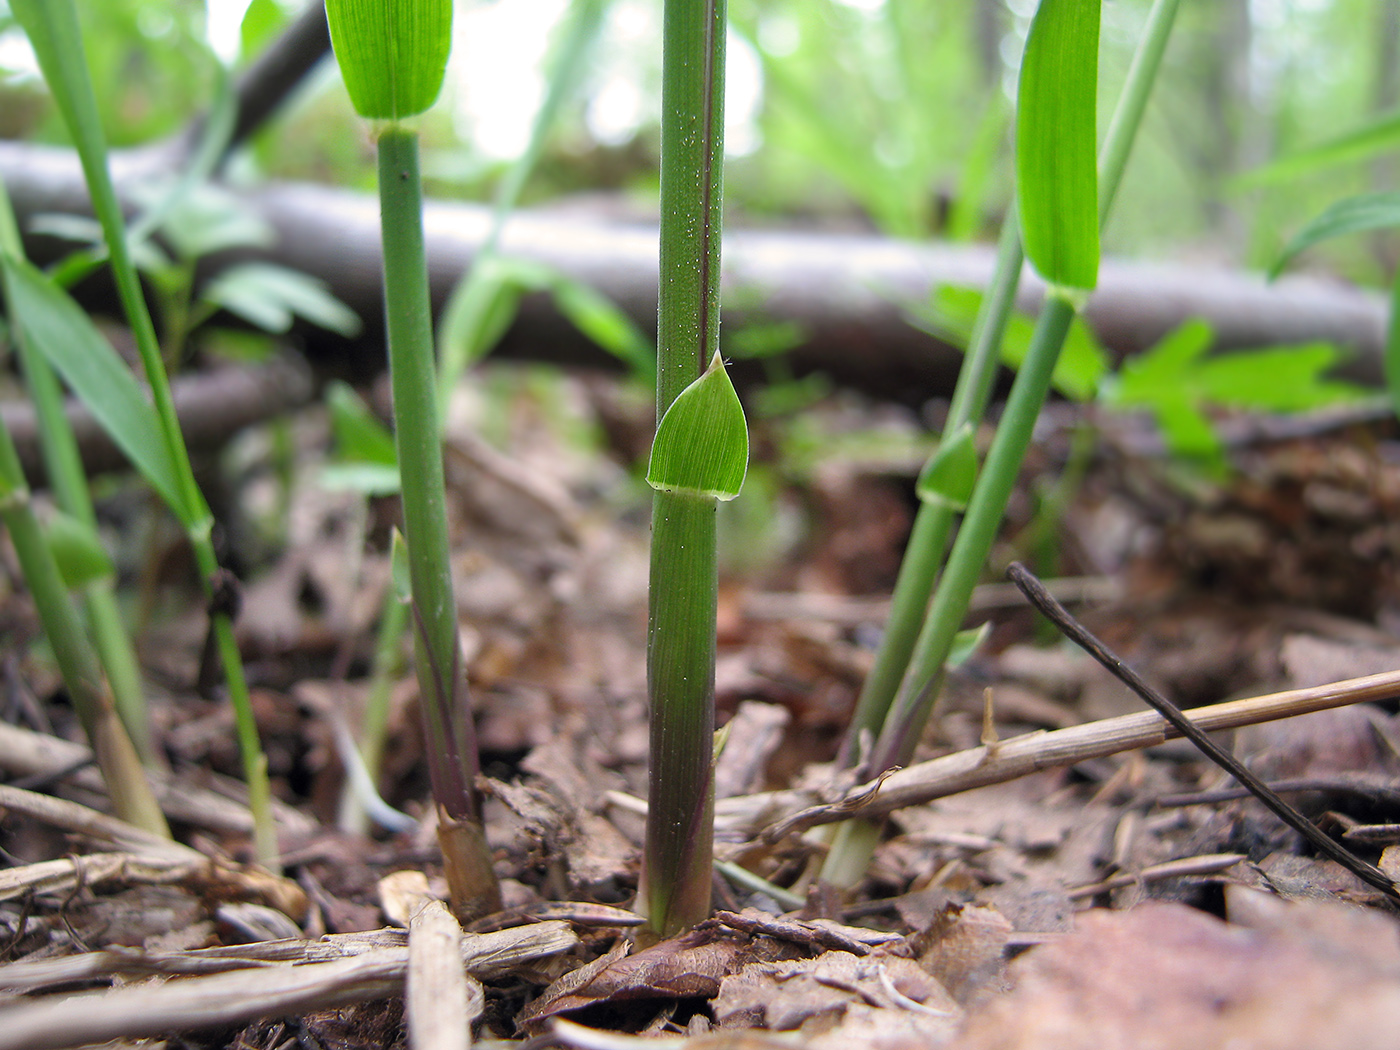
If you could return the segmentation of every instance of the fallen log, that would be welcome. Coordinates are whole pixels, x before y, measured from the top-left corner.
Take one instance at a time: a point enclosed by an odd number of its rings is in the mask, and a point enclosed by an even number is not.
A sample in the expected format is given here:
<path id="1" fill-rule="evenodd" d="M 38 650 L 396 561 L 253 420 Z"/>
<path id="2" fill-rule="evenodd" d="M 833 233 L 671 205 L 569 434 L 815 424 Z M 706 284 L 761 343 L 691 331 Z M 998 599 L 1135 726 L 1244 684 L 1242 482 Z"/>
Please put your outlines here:
<path id="1" fill-rule="evenodd" d="M 871 235 L 737 229 L 725 232 L 724 268 L 725 326 L 731 329 L 754 322 L 795 322 L 803 339 L 787 356 L 796 375 L 823 371 L 837 383 L 913 404 L 950 391 L 961 357 L 955 349 L 908 323 L 910 311 L 940 285 L 983 287 L 993 267 L 990 247 L 908 243 Z M 1379 385 L 1386 305 L 1379 295 L 1329 280 L 1293 275 L 1267 285 L 1259 275 L 1216 269 L 1107 260 L 1086 317 L 1111 351 L 1120 356 L 1139 351 L 1188 318 L 1201 317 L 1214 327 L 1220 349 L 1326 340 L 1351 351 L 1348 377 Z M 378 205 L 374 196 L 309 184 L 271 183 L 240 194 L 277 232 L 279 242 L 263 257 L 319 276 L 366 321 L 362 336 L 351 342 L 314 329 L 301 332 L 310 360 L 326 370 L 363 379 L 382 366 Z M 593 286 L 617 303 L 644 328 L 654 332 L 657 296 L 657 231 L 654 225 L 616 222 L 559 211 L 535 210 L 514 214 L 502 239 L 505 254 L 544 263 Z M 36 213 L 86 211 L 86 192 L 71 152 L 20 143 L 0 143 L 0 171 L 26 230 Z M 489 210 L 479 205 L 430 201 L 425 218 L 433 299 L 438 308 L 475 256 L 489 228 Z M 528 297 L 498 353 L 507 357 L 594 367 L 617 364 L 567 323 L 544 295 Z M 151 175 L 171 153 L 154 149 L 116 156 L 112 165 L 120 184 Z M 51 239 L 29 235 L 28 248 L 40 260 L 52 259 L 65 248 Z M 1044 287 L 1028 272 L 1018 302 L 1034 310 Z M 758 364 L 738 361 L 737 379 L 762 374 Z"/>

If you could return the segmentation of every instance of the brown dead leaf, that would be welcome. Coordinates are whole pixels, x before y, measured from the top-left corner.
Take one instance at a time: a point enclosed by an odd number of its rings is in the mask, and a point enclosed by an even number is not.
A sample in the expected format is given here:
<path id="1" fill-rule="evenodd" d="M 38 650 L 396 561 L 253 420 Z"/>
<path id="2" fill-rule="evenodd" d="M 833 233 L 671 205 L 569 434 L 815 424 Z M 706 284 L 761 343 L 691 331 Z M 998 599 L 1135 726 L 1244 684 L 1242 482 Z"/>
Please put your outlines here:
<path id="1" fill-rule="evenodd" d="M 1206 1047 L 1246 1050 L 1390 1050 L 1400 1027 L 1400 963 L 1354 954 L 1340 944 L 1320 942 L 1311 922 L 1300 935 L 1287 923 L 1274 921 L 1265 929 L 1231 925 L 1179 904 L 1148 903 L 1128 912 L 1091 911 L 1081 916 L 1077 932 L 1026 953 L 1008 967 L 1015 989 L 973 1015 L 954 1045 L 959 1050 L 1199 1050 Z"/>
<path id="2" fill-rule="evenodd" d="M 964 1005 L 981 989 L 1003 979 L 1005 965 L 1004 954 L 1013 926 L 1005 917 L 994 908 L 953 905 L 946 906 L 926 929 L 909 940 L 922 967 L 940 982 L 957 1002 Z"/>
<path id="3" fill-rule="evenodd" d="M 691 931 L 625 957 L 615 959 L 591 975 L 590 979 L 541 1007 L 532 1007 L 521 1023 L 536 1026 L 545 1019 L 594 1006 L 647 999 L 713 998 L 719 990 L 723 978 L 751 964 L 792 957 L 793 947 L 769 938 L 750 938 L 716 927 Z"/>
<path id="4" fill-rule="evenodd" d="M 861 956 L 831 950 L 814 959 L 749 965 L 736 975 L 723 979 L 713 1007 L 717 1024 L 724 1027 L 763 1027 L 779 1031 L 799 1029 L 814 1034 L 843 1027 L 844 1018 L 853 1007 L 873 1008 L 875 1013 L 908 1011 L 941 1031 L 949 1031 L 958 1008 L 941 984 L 912 960 L 885 954 Z M 864 1045 L 864 1038 L 849 1031 L 845 1034 Z"/>

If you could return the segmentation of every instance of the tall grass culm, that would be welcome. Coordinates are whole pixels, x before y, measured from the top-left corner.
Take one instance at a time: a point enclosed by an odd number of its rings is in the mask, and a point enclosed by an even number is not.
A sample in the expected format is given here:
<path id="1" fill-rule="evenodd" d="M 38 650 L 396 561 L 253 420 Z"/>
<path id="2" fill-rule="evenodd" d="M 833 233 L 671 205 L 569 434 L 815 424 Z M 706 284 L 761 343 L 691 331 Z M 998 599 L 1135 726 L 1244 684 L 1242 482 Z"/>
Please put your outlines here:
<path id="1" fill-rule="evenodd" d="M 954 500 L 923 498 L 896 588 L 890 622 L 843 746 L 842 760 L 870 776 L 907 761 L 937 701 L 945 665 L 996 532 L 1069 325 L 1092 284 L 1098 256 L 1098 227 L 1107 219 L 1174 23 L 1180 0 L 1154 0 L 1095 169 L 1093 163 L 1099 0 L 1043 0 L 1032 25 L 1018 89 L 1017 138 L 1017 212 L 1007 216 L 990 293 L 984 298 L 950 410 L 944 443 L 980 419 L 1025 256 L 1051 286 L 1031 351 L 1018 375 L 999 429 L 966 509 L 967 513 L 941 578 L 939 573 L 959 508 Z M 823 879 L 843 889 L 854 885 L 862 876 L 878 838 L 878 827 L 857 820 L 840 826 L 822 870 Z"/>
<path id="2" fill-rule="evenodd" d="M 428 744 L 429 773 L 438 814 L 438 833 L 453 912 L 465 923 L 499 908 L 500 894 L 484 833 L 475 781 L 479 763 L 462 659 L 450 571 L 442 445 L 423 226 L 418 133 L 407 121 L 430 108 L 440 93 L 451 43 L 452 0 L 328 0 L 326 6 L 332 44 L 352 103 L 360 116 L 371 121 L 377 145 L 387 335 L 397 455 L 410 580 L 410 613 L 422 712 Z"/>
<path id="3" fill-rule="evenodd" d="M 714 685 L 717 599 L 716 500 L 736 497 L 747 467 L 747 435 L 742 410 L 718 353 L 726 0 L 664 0 L 660 208 L 661 212 L 657 380 L 657 427 L 648 474 L 654 492 L 650 574 L 647 672 L 650 716 L 648 808 L 639 907 L 649 937 L 669 937 L 708 917 L 712 882 Z"/>
<path id="4" fill-rule="evenodd" d="M 164 499 L 186 532 L 209 604 L 209 619 L 233 710 L 254 827 L 254 848 L 258 860 L 274 871 L 280 867 L 266 759 L 260 744 L 230 610 L 219 601 L 225 578 L 213 545 L 213 516 L 197 485 L 181 430 L 155 330 L 129 246 L 122 213 L 107 162 L 107 151 L 73 0 L 13 0 L 11 11 L 28 36 L 47 84 L 78 153 L 95 214 L 101 226 L 113 278 L 138 351 L 150 396 L 140 390 L 115 350 L 103 340 L 87 338 L 95 330 L 87 320 L 67 324 L 68 332 L 83 338 L 58 337 L 33 340 L 39 350 Z M 63 306 L 50 297 L 48 318 L 64 320 Z"/>

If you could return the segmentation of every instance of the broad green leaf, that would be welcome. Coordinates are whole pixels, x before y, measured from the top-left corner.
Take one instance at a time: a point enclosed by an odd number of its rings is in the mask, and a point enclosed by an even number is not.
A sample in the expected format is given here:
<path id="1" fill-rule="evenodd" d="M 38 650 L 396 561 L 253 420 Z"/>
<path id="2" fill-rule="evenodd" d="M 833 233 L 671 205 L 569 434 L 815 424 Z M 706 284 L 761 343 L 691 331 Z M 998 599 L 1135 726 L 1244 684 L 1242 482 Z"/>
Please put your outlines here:
<path id="1" fill-rule="evenodd" d="M 1290 261 L 1304 250 L 1324 240 L 1356 233 L 1400 226 L 1400 192 L 1382 192 L 1358 195 L 1335 203 L 1295 235 L 1268 273 L 1269 279 L 1275 279 Z"/>
<path id="2" fill-rule="evenodd" d="M 1171 454 L 1180 458 L 1196 460 L 1208 465 L 1222 466 L 1222 444 L 1215 428 L 1187 392 L 1166 392 L 1148 406 L 1161 430 L 1164 443 Z"/>
<path id="3" fill-rule="evenodd" d="M 743 409 L 718 352 L 704 373 L 677 396 L 658 424 L 646 480 L 655 489 L 728 501 L 738 496 L 748 469 L 748 435 Z"/>
<path id="4" fill-rule="evenodd" d="M 942 441 L 921 472 L 916 483 L 916 492 L 921 501 L 947 506 L 960 512 L 965 509 L 975 487 L 978 465 L 973 429 L 970 424 L 965 424 L 952 435 Z"/>
<path id="5" fill-rule="evenodd" d="M 1209 349 L 1214 339 L 1214 332 L 1210 325 L 1199 319 L 1191 319 L 1169 333 L 1146 351 L 1126 361 L 1112 383 L 1105 385 L 1104 402 L 1114 407 L 1146 406 L 1162 396 L 1168 396 L 1186 386 L 1185 374 Z"/>
<path id="6" fill-rule="evenodd" d="M 219 273 L 200 289 L 199 295 L 202 300 L 226 309 L 265 331 L 279 333 L 289 330 L 295 318 L 300 317 L 330 331 L 349 337 L 358 333 L 361 324 L 355 313 L 332 295 L 324 282 L 303 273 L 273 264 L 252 262 L 233 266 Z"/>
<path id="7" fill-rule="evenodd" d="M 48 520 L 45 535 L 64 582 L 72 590 L 100 580 L 111 578 L 115 572 L 113 564 L 95 531 L 89 525 L 66 513 L 55 511 Z"/>
<path id="8" fill-rule="evenodd" d="M 1327 373 L 1340 363 L 1342 355 L 1336 346 L 1321 342 L 1236 352 L 1207 358 L 1200 363 L 1190 384 L 1207 403 L 1250 410 L 1285 413 L 1306 411 L 1364 397 L 1368 391 L 1358 385 L 1328 377 Z"/>
<path id="9" fill-rule="evenodd" d="M 201 518 L 200 508 L 185 508 L 180 494 L 182 490 L 148 397 L 119 355 L 97 330 L 87 315 L 68 295 L 53 286 L 41 273 L 26 261 L 2 258 L 6 290 L 12 321 L 20 324 L 34 347 L 41 352 L 151 485 L 161 494 L 186 526 Z"/>
<path id="10" fill-rule="evenodd" d="M 1096 141 L 1097 76 L 1100 0 L 1042 0 L 1031 25 L 1022 62 L 1017 99 L 1016 146 L 1017 201 L 1026 256 L 1051 286 L 1086 291 L 1096 286 L 1099 258 Z"/>
<path id="11" fill-rule="evenodd" d="M 335 380 L 328 385 L 326 397 L 338 457 L 343 461 L 365 463 L 396 467 L 397 459 L 394 438 L 391 432 L 373 413 L 354 389 L 343 381 Z"/>
<path id="12" fill-rule="evenodd" d="M 362 118 L 397 121 L 417 115 L 432 106 L 440 93 L 451 45 L 452 27 L 452 0 L 326 0 L 326 12 L 333 47 L 352 104 Z"/>

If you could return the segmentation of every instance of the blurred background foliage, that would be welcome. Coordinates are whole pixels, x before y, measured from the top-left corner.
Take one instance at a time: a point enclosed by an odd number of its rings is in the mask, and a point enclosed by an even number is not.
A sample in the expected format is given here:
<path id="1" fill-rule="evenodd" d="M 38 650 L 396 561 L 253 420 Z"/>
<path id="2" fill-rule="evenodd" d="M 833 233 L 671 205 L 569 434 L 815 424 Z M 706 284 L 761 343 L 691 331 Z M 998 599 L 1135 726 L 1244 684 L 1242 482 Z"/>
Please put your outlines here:
<path id="1" fill-rule="evenodd" d="M 735 223 L 877 230 L 905 238 L 990 239 L 1009 198 L 1008 92 L 1035 0 L 731 0 L 728 206 Z M 1315 145 L 1400 106 L 1400 0 L 1191 0 L 1184 7 L 1105 248 L 1120 256 L 1265 267 L 1302 223 L 1342 196 L 1393 187 L 1398 165 L 1385 154 L 1260 185 L 1239 178 L 1264 164 Z M 216 61 L 241 68 L 301 6 L 292 0 L 79 0 L 108 133 L 116 145 L 137 145 L 173 133 L 208 104 L 217 85 Z M 582 95 L 565 115 L 526 194 L 526 203 L 566 203 L 624 217 L 646 217 L 655 209 L 660 0 L 614 0 Z M 511 157 L 524 147 L 555 24 L 567 0 L 461 0 L 450 94 L 425 122 L 426 167 L 434 195 L 488 200 Z M 296 178 L 367 189 L 373 181 L 373 153 L 327 63 L 229 170 L 230 179 Z M 0 136 L 52 142 L 61 133 L 0 0 Z M 1392 237 L 1342 239 L 1310 252 L 1301 265 L 1372 285 L 1387 280 L 1397 249 Z M 1149 0 L 1105 0 L 1101 80 L 1106 104 L 1117 94 Z"/>

